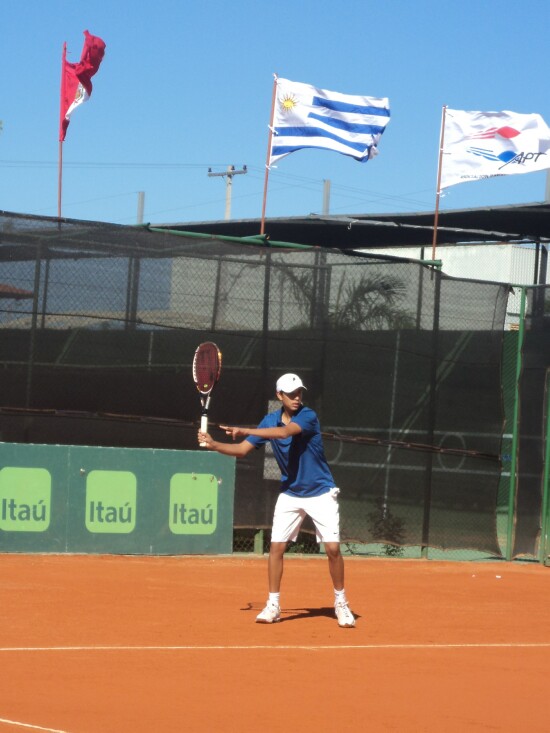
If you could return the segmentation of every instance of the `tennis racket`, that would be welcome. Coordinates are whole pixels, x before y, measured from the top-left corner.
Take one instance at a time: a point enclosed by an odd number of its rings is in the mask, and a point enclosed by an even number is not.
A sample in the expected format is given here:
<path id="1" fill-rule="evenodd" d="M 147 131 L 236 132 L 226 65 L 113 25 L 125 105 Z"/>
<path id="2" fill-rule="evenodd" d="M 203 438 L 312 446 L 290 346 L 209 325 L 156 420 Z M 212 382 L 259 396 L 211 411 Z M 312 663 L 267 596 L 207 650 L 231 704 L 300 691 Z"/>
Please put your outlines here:
<path id="1" fill-rule="evenodd" d="M 207 432 L 208 428 L 208 411 L 212 392 L 220 377 L 222 362 L 222 353 L 214 342 L 203 342 L 196 349 L 193 360 L 193 378 L 200 396 L 202 406 L 200 428 L 201 432 Z M 200 443 L 201 447 L 205 447 L 206 443 Z"/>

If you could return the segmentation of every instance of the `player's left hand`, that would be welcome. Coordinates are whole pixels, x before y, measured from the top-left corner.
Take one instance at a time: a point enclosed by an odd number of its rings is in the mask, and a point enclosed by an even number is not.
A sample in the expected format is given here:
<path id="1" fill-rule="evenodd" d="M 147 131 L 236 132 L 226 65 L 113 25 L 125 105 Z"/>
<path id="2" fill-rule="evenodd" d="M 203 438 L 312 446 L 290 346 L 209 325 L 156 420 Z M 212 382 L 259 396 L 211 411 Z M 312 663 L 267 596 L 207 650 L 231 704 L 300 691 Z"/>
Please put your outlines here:
<path id="1" fill-rule="evenodd" d="M 224 430 L 226 434 L 231 436 L 233 440 L 235 440 L 240 437 L 243 437 L 249 434 L 247 430 L 242 428 L 223 425 L 218 426 L 223 430 Z"/>

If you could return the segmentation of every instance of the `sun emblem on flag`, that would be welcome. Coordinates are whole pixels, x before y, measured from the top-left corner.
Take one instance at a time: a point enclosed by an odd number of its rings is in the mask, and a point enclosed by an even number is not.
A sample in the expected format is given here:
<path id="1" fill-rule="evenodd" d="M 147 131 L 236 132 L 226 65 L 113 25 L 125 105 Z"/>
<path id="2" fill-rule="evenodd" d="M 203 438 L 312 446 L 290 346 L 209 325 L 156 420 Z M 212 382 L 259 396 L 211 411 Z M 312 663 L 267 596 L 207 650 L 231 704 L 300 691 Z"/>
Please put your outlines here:
<path id="1" fill-rule="evenodd" d="M 290 113 L 295 109 L 298 104 L 298 100 L 296 96 L 292 94 L 286 94 L 280 101 L 281 110 L 286 113 Z"/>
<path id="2" fill-rule="evenodd" d="M 80 84 L 79 82 L 75 95 L 75 100 L 74 98 L 75 103 L 78 103 L 84 100 L 85 95 L 85 91 L 84 87 L 81 82 Z"/>

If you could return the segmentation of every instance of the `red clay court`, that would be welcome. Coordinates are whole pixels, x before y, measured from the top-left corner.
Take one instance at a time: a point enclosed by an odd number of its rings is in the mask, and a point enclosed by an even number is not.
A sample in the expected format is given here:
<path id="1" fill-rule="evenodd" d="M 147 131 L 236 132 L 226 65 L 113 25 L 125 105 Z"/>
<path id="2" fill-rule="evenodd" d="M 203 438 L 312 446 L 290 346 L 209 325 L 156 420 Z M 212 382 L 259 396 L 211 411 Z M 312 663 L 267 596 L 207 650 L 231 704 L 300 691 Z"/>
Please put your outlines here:
<path id="1" fill-rule="evenodd" d="M 434 562 L 417 560 L 346 559 L 348 597 L 358 618 L 356 629 L 339 629 L 332 613 L 332 593 L 325 558 L 287 556 L 282 597 L 283 621 L 272 626 L 253 623 L 266 598 L 266 557 L 180 557 L 3 555 L 1 560 L 0 693 L 0 733 L 54 731 L 64 733 L 162 733 L 230 731 L 276 733 L 352 730 L 436 733 L 495 731 L 530 733 L 549 731 L 550 719 L 547 696 L 550 667 L 550 569 L 535 564 Z"/>

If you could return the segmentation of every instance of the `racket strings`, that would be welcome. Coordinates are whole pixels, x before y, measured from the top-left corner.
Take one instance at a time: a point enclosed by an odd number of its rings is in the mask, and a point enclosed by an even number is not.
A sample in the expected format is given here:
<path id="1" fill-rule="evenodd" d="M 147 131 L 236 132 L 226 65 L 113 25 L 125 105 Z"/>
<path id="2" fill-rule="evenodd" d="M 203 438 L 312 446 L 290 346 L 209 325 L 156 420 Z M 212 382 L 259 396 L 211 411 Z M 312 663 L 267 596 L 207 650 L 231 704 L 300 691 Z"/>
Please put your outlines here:
<path id="1" fill-rule="evenodd" d="M 221 370 L 221 353 L 216 345 L 211 342 L 205 342 L 198 347 L 195 353 L 193 364 L 193 377 L 198 390 L 202 393 L 205 394 L 211 391 L 219 378 Z"/>

